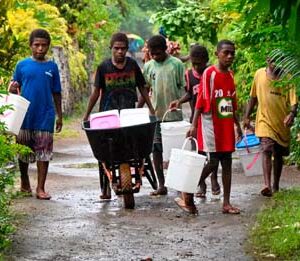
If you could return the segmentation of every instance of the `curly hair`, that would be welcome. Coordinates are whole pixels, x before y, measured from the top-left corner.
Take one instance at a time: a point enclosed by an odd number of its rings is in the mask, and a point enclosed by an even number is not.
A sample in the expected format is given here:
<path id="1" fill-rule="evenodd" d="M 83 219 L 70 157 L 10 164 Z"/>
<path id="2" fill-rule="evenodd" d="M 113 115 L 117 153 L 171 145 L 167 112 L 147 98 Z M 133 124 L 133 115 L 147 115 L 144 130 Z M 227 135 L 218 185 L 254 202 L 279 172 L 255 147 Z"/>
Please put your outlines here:
<path id="1" fill-rule="evenodd" d="M 118 33 L 114 33 L 111 38 L 110 43 L 110 48 L 112 48 L 113 44 L 116 42 L 124 42 L 124 44 L 125 42 L 127 49 L 129 45 L 129 41 L 127 35 L 123 33 L 119 32 Z"/>
<path id="2" fill-rule="evenodd" d="M 165 38 L 161 35 L 156 35 L 152 36 L 148 41 L 147 44 L 149 49 L 156 49 L 165 50 L 163 51 L 167 50 L 167 43 Z"/>
<path id="3" fill-rule="evenodd" d="M 198 58 L 198 57 L 203 59 L 207 61 L 209 60 L 209 55 L 207 49 L 205 47 L 198 44 L 196 44 L 192 46 L 190 50 L 190 57 L 194 58 Z"/>
<path id="4" fill-rule="evenodd" d="M 42 38 L 47 40 L 49 45 L 50 45 L 51 39 L 50 35 L 47 30 L 41 29 L 36 29 L 32 31 L 29 37 L 29 43 L 31 46 L 35 38 Z"/>

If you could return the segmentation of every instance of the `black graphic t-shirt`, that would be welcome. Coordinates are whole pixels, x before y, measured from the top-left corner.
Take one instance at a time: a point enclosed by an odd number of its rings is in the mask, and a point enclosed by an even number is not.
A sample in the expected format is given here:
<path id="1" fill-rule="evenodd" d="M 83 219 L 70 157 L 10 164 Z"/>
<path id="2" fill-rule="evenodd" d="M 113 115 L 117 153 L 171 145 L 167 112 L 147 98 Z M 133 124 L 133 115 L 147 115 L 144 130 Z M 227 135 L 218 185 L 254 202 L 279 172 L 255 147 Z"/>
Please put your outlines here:
<path id="1" fill-rule="evenodd" d="M 100 104 L 100 111 L 105 111 L 115 109 L 122 110 L 120 109 L 134 108 L 137 98 L 136 87 L 140 88 L 145 85 L 145 80 L 142 73 L 140 68 L 136 62 L 132 59 L 130 57 L 126 57 L 126 63 L 124 69 L 119 69 L 114 66 L 111 59 L 108 59 L 104 61 L 98 66 L 97 70 L 94 84 L 96 88 L 102 89 L 102 96 Z"/>

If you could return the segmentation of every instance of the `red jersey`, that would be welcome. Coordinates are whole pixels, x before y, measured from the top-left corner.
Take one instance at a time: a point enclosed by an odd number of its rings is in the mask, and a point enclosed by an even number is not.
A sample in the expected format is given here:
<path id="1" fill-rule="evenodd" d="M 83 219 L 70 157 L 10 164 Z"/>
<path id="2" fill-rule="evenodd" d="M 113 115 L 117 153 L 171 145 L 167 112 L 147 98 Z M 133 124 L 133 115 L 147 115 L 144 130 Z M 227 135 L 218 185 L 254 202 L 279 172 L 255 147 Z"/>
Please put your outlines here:
<path id="1" fill-rule="evenodd" d="M 231 71 L 224 73 L 219 71 L 216 66 L 210 66 L 203 73 L 199 88 L 197 100 L 195 108 L 201 110 L 200 118 L 198 122 L 198 127 L 197 136 L 199 151 L 212 152 L 233 152 L 235 149 L 235 141 L 234 122 L 233 113 L 237 108 L 236 96 L 233 75 Z"/>

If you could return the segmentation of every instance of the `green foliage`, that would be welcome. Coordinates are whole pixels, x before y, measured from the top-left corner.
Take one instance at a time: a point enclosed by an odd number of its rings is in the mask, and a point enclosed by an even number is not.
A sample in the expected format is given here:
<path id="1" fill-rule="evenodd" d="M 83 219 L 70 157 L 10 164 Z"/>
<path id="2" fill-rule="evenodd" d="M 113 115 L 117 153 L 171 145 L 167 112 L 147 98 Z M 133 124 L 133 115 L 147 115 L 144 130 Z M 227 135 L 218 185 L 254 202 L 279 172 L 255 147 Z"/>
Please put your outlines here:
<path id="1" fill-rule="evenodd" d="M 9 236 L 14 230 L 14 228 L 11 224 L 11 216 L 9 210 L 9 204 L 11 197 L 11 193 L 9 189 L 13 187 L 16 170 L 16 155 L 29 153 L 30 150 L 27 148 L 14 142 L 14 137 L 10 136 L 5 133 L 5 125 L 0 121 L 0 178 L 0 252 L 1 252 L 10 245 L 10 241 Z M 8 108 L 4 106 L 0 106 L 0 115 Z"/>
<path id="2" fill-rule="evenodd" d="M 192 1 L 182 0 L 178 2 L 176 8 L 170 9 L 166 9 L 158 12 L 151 17 L 151 21 L 159 24 L 163 25 L 170 40 L 175 39 L 175 40 L 181 37 L 183 38 L 183 42 L 187 44 L 190 39 L 208 41 L 215 44 L 217 40 L 217 32 L 223 18 L 221 14 L 212 9 L 208 1 Z"/>
<path id="3" fill-rule="evenodd" d="M 300 120 L 299 116 L 295 118 L 295 121 L 291 129 L 291 136 L 290 151 L 290 155 L 287 157 L 286 162 L 286 163 L 291 164 L 296 163 L 299 167 L 300 163 Z"/>
<path id="4" fill-rule="evenodd" d="M 101 0 L 78 0 L 74 1 L 69 0 L 67 1 L 51 0 L 49 1 L 43 1 L 50 3 L 58 8 L 62 16 L 67 22 L 68 26 L 67 33 L 75 39 L 79 46 L 79 49 L 87 56 L 91 51 L 94 55 L 95 62 L 94 66 L 96 66 L 104 55 L 108 49 L 102 47 L 107 46 L 112 32 L 116 31 L 119 25 L 120 17 L 120 10 L 125 13 L 125 1 L 119 1 L 113 0 L 109 1 Z M 92 34 L 92 43 L 89 42 L 87 34 Z M 101 22 L 105 22 L 100 27 Z"/>
<path id="5" fill-rule="evenodd" d="M 121 19 L 121 30 L 125 32 L 135 33 L 141 36 L 145 39 L 150 38 L 153 34 L 153 25 L 149 21 L 149 17 L 155 12 L 159 11 L 163 9 L 168 9 L 176 7 L 176 0 L 156 0 L 152 1 L 134 0 L 127 0 L 127 7 L 128 5 L 127 11 Z"/>
<path id="6" fill-rule="evenodd" d="M 299 235 L 300 231 L 300 211 L 299 207 L 300 201 L 300 189 L 294 189 L 282 191 L 274 195 L 271 202 L 268 202 L 269 206 L 260 213 L 258 214 L 256 224 L 251 232 L 250 239 L 258 260 L 264 260 L 271 257 L 274 260 L 299 260 L 300 252 L 300 239 Z"/>

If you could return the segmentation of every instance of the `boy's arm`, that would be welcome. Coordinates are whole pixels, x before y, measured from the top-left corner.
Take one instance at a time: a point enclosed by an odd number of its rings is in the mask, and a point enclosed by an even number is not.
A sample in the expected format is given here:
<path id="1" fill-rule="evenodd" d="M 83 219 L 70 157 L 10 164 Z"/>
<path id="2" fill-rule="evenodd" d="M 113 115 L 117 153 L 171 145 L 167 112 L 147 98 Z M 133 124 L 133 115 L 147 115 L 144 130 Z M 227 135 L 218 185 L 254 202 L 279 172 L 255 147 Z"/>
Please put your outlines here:
<path id="1" fill-rule="evenodd" d="M 87 109 L 85 114 L 83 118 L 83 121 L 87 121 L 92 110 L 98 99 L 100 95 L 100 88 L 94 87 L 94 89 L 89 99 Z"/>
<path id="2" fill-rule="evenodd" d="M 291 106 L 291 110 L 289 114 L 285 117 L 284 121 L 284 125 L 287 127 L 291 127 L 294 121 L 295 116 L 296 118 L 297 112 L 298 104 L 294 104 L 296 105 Z"/>
<path id="3" fill-rule="evenodd" d="M 62 128 L 63 123 L 62 122 L 62 107 L 61 102 L 62 98 L 61 93 L 53 93 L 53 98 L 55 105 L 57 117 L 56 122 L 56 132 L 60 132 Z"/>
<path id="4" fill-rule="evenodd" d="M 179 106 L 180 108 L 180 105 L 191 100 L 192 97 L 191 96 L 189 92 L 186 92 L 180 99 L 172 101 L 169 106 L 169 109 L 174 110 L 178 108 Z"/>
<path id="5" fill-rule="evenodd" d="M 155 115 L 155 111 L 150 100 L 148 90 L 146 86 L 144 86 L 139 88 L 141 94 L 138 101 L 137 107 L 139 108 L 143 107 L 145 103 L 146 103 L 150 111 L 151 116 L 152 115 Z"/>
<path id="6" fill-rule="evenodd" d="M 250 97 L 250 99 L 248 103 L 244 117 L 243 124 L 244 128 L 252 129 L 252 126 L 250 124 L 250 116 L 254 108 L 257 104 L 257 97 Z"/>
<path id="7" fill-rule="evenodd" d="M 241 140 L 241 139 L 243 135 L 242 129 L 241 128 L 240 123 L 237 116 L 235 110 L 233 113 L 234 122 L 236 126 L 237 136 L 237 140 Z"/>
<path id="8" fill-rule="evenodd" d="M 197 134 L 198 120 L 201 113 L 201 110 L 196 108 L 195 109 L 195 110 L 193 118 L 192 124 L 188 132 L 187 133 L 187 137 L 190 137 L 191 136 L 196 138 L 197 136 Z"/>

